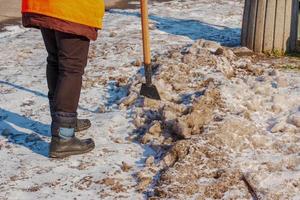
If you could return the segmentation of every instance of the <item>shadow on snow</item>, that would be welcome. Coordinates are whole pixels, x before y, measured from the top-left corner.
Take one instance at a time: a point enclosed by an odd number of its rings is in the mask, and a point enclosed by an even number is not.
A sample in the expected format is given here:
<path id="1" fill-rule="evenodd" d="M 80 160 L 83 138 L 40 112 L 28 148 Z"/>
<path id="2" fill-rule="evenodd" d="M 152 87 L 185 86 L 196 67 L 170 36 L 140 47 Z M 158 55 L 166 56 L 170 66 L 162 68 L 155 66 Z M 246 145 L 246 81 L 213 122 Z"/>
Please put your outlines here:
<path id="1" fill-rule="evenodd" d="M 49 125 L 44 124 L 42 123 L 20 115 L 16 113 L 11 112 L 4 109 L 0 108 L 0 131 L 2 134 L 2 136 L 7 138 L 9 142 L 20 145 L 24 146 L 32 151 L 36 153 L 47 157 L 48 155 L 49 144 L 42 139 L 42 137 L 50 137 L 51 135 L 49 131 Z M 32 131 L 32 133 L 26 133 L 16 129 L 16 126 L 23 129 L 27 129 Z"/>
<path id="2" fill-rule="evenodd" d="M 218 42 L 225 46 L 240 46 L 240 40 L 241 28 L 231 28 L 224 26 L 216 25 L 203 22 L 197 20 L 179 19 L 168 17 L 164 17 L 153 15 L 149 15 L 149 19 L 156 23 L 156 28 L 167 33 L 175 35 L 179 35 L 188 37 L 193 40 L 202 39 Z M 140 14 L 136 12 L 131 12 L 116 10 L 110 10 L 109 12 L 113 14 L 118 14 L 128 16 L 133 16 L 140 17 Z"/>
<path id="3" fill-rule="evenodd" d="M 40 97 L 48 98 L 49 97 L 45 94 L 41 92 L 26 88 L 22 86 L 12 83 L 7 82 L 5 81 L 1 81 L 0 79 L 0 84 L 7 85 L 15 88 L 21 90 L 28 92 Z M 84 111 L 90 112 L 93 113 L 97 113 L 97 110 L 91 110 L 87 108 L 85 108 L 79 105 L 78 108 Z"/>

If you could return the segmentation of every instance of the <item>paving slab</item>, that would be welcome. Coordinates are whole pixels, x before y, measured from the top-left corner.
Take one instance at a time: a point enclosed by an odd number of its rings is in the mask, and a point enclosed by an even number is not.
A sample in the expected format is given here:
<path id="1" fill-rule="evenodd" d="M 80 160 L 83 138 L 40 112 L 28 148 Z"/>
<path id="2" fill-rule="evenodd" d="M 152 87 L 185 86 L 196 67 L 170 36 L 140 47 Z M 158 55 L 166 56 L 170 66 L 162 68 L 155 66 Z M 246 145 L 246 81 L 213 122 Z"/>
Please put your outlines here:
<path id="1" fill-rule="evenodd" d="M 11 18 L 16 18 L 21 17 L 21 0 L 0 0 L 0 22 Z"/>
<path id="2" fill-rule="evenodd" d="M 8 25 L 15 24 L 19 24 L 21 21 L 21 11 L 20 13 L 21 7 L 21 0 L 0 0 L 0 32 L 2 28 Z"/>

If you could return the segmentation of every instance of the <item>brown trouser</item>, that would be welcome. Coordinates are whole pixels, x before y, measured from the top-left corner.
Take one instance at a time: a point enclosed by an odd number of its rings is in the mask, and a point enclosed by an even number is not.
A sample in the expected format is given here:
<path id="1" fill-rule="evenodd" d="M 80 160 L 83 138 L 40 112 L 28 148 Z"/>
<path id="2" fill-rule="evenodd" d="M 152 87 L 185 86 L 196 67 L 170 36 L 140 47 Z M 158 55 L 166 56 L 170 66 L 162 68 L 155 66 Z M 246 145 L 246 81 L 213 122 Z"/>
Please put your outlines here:
<path id="1" fill-rule="evenodd" d="M 48 53 L 47 62 L 47 80 L 49 92 L 48 93 L 49 101 L 53 103 L 53 108 L 55 112 L 60 112 L 75 113 L 77 110 L 81 89 L 82 83 L 82 76 L 84 73 L 84 69 L 87 63 L 87 59 L 90 41 L 85 37 L 53 30 L 44 28 L 41 29 L 41 30 L 45 45 Z"/>

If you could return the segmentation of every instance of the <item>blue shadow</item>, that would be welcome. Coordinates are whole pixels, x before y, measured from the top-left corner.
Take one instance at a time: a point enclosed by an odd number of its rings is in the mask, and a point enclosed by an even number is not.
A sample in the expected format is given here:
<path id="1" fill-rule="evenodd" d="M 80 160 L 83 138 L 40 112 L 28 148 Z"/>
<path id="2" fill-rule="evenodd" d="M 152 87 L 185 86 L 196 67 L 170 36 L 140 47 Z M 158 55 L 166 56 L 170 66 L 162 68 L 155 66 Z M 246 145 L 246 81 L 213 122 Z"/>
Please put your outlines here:
<path id="1" fill-rule="evenodd" d="M 225 46 L 231 47 L 240 45 L 241 28 L 230 28 L 225 26 L 215 25 L 195 20 L 178 19 L 169 17 L 164 17 L 153 15 L 149 15 L 149 19 L 156 23 L 156 28 L 169 34 L 185 36 L 193 40 L 202 39 L 218 42 Z M 109 13 L 130 16 L 140 17 L 140 14 L 136 12 L 131 12 L 116 10 L 110 10 Z"/>
<path id="2" fill-rule="evenodd" d="M 42 139 L 39 135 L 43 136 L 50 137 L 51 135 L 49 131 L 49 125 L 47 125 L 12 112 L 0 108 L 0 133 L 2 133 L 2 136 L 7 138 L 9 142 L 16 144 L 21 145 L 29 149 L 34 152 L 43 156 L 48 157 L 49 144 Z M 30 130 L 34 133 L 29 134 L 18 130 L 13 127 L 16 126 Z"/>
<path id="3" fill-rule="evenodd" d="M 41 92 L 29 89 L 19 85 L 0 80 L 0 84 L 7 85 L 15 88 L 21 90 L 31 93 L 37 96 L 44 97 L 42 98 L 47 98 L 48 100 L 48 96 L 45 94 Z M 90 112 L 93 113 L 97 113 L 97 110 L 91 110 L 87 108 L 85 108 L 79 105 L 78 108 L 84 111 Z"/>
<path id="4" fill-rule="evenodd" d="M 107 90 L 108 94 L 108 98 L 106 102 L 105 101 L 105 106 L 107 107 L 111 107 L 115 104 L 118 104 L 119 100 L 120 100 L 128 95 L 128 86 L 118 86 L 116 81 L 109 81 L 108 83 Z"/>
<path id="5" fill-rule="evenodd" d="M 1 81 L 0 79 L 0 84 L 7 85 L 21 90 L 31 93 L 35 94 L 37 96 L 48 98 L 48 97 L 47 95 L 40 92 L 29 89 L 22 86 L 21 86 L 11 83 L 5 81 Z"/>

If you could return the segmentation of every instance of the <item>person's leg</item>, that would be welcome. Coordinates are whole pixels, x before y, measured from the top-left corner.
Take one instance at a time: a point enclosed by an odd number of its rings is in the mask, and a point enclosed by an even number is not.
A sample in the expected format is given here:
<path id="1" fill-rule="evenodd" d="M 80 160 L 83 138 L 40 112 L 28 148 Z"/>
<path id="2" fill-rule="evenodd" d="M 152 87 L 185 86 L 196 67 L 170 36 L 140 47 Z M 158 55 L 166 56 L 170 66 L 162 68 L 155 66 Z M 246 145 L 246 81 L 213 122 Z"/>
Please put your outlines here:
<path id="1" fill-rule="evenodd" d="M 58 65 L 58 50 L 56 44 L 56 40 L 55 31 L 50 29 L 42 28 L 41 29 L 41 30 L 46 49 L 48 53 L 47 62 L 46 74 L 48 87 L 48 95 L 50 110 L 51 116 L 55 112 L 54 109 L 54 95 L 56 88 L 56 82 L 57 84 L 59 70 Z"/>
<path id="2" fill-rule="evenodd" d="M 41 28 L 42 35 L 43 37 L 47 52 L 48 52 L 47 63 L 47 68 L 46 72 L 48 88 L 49 90 L 48 95 L 50 111 L 51 116 L 52 118 L 55 111 L 55 107 L 54 94 L 56 90 L 56 86 L 58 81 L 59 68 L 58 53 L 55 30 L 48 29 L 44 28 Z M 75 132 L 82 131 L 87 129 L 91 126 L 91 122 L 87 119 L 77 119 L 76 123 Z"/>
<path id="3" fill-rule="evenodd" d="M 80 94 L 82 83 L 82 77 L 87 61 L 88 51 L 90 42 L 87 38 L 71 34 L 55 31 L 56 43 L 58 51 L 58 62 L 59 74 L 56 85 L 55 94 L 54 92 L 55 112 L 53 117 L 52 130 L 52 138 L 50 148 L 50 157 L 64 157 L 77 154 L 85 153 L 92 150 L 95 146 L 93 140 L 90 139 L 86 140 L 80 140 L 76 138 L 74 134 L 77 120 L 77 110 Z"/>
<path id="4" fill-rule="evenodd" d="M 55 93 L 55 107 L 57 112 L 63 112 L 76 113 L 78 105 L 82 84 L 82 76 L 84 73 L 84 69 L 87 63 L 87 61 L 89 46 L 90 41 L 86 38 L 81 36 L 56 31 L 55 33 L 57 40 L 58 53 L 59 63 L 59 75 L 57 83 L 57 87 Z"/>

